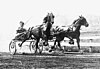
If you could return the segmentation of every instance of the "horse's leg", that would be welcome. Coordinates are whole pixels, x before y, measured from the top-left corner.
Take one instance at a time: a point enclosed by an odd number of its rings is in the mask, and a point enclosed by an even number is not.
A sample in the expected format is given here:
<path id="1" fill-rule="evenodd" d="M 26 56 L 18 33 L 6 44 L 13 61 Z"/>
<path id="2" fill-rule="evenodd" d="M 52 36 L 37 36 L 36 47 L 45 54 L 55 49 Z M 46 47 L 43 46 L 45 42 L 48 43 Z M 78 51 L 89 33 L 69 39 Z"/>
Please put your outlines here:
<path id="1" fill-rule="evenodd" d="M 39 49 L 38 46 L 39 40 L 41 39 L 37 39 L 36 42 L 35 46 L 36 44 L 36 48 L 35 53 L 37 53 L 37 49 Z"/>
<path id="2" fill-rule="evenodd" d="M 74 41 L 72 37 L 71 36 L 67 36 L 67 38 L 71 39 L 70 40 L 69 44 L 74 44 Z"/>
<path id="3" fill-rule="evenodd" d="M 78 48 L 80 51 L 80 39 L 78 38 L 76 40 L 77 42 Z"/>
<path id="4" fill-rule="evenodd" d="M 31 36 L 30 34 L 28 38 L 27 36 L 29 35 L 26 34 L 24 34 L 22 35 L 21 36 L 25 35 L 24 36 L 24 41 L 23 39 L 21 44 L 19 44 L 19 47 L 21 47 L 23 43 L 31 37 Z"/>
<path id="5" fill-rule="evenodd" d="M 57 40 L 56 41 L 55 39 L 54 44 L 51 48 L 52 49 L 48 51 L 51 52 L 55 49 L 55 47 Z"/>
<path id="6" fill-rule="evenodd" d="M 78 38 L 77 40 L 76 38 L 78 47 L 80 53 L 83 53 L 83 50 L 80 49 L 80 39 Z"/>
<path id="7" fill-rule="evenodd" d="M 56 44 L 57 40 L 56 41 L 55 39 L 54 44 L 51 48 L 51 49 L 55 49 Z"/>
<path id="8" fill-rule="evenodd" d="M 19 47 L 22 47 L 22 44 L 28 39 L 24 39 L 26 40 L 23 40 L 21 44 L 19 44 Z"/>
<path id="9" fill-rule="evenodd" d="M 58 45 L 60 49 L 61 50 L 62 50 L 61 46 L 60 41 L 58 41 Z"/>
<path id="10" fill-rule="evenodd" d="M 61 46 L 60 41 L 58 41 L 58 45 L 60 49 L 61 52 L 64 53 L 64 51 Z"/>
<path id="11" fill-rule="evenodd" d="M 45 46 L 49 45 L 48 42 L 47 36 L 44 43 L 43 41 L 43 45 Z"/>

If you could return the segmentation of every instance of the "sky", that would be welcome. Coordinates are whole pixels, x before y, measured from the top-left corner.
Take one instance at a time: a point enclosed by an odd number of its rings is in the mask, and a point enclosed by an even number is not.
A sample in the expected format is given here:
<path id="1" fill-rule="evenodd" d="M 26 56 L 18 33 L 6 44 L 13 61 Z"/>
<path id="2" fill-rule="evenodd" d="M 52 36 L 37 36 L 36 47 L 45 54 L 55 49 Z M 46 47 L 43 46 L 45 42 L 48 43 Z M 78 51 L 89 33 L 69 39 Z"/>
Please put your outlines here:
<path id="1" fill-rule="evenodd" d="M 100 16 L 100 7 L 99 9 L 100 5 L 99 0 L 0 0 L 0 46 L 1 44 L 0 49 L 0 51 L 9 51 L 9 44 L 11 40 L 15 37 L 17 28 L 19 27 L 19 23 L 20 21 L 27 22 L 25 25 L 25 28 L 28 29 L 28 28 L 33 26 L 42 24 L 43 20 L 43 19 L 47 14 L 48 12 L 52 12 L 55 16 L 55 25 L 67 25 L 72 23 L 74 19 L 77 19 L 79 15 L 83 15 L 84 17 L 88 17 L 90 15 Z"/>

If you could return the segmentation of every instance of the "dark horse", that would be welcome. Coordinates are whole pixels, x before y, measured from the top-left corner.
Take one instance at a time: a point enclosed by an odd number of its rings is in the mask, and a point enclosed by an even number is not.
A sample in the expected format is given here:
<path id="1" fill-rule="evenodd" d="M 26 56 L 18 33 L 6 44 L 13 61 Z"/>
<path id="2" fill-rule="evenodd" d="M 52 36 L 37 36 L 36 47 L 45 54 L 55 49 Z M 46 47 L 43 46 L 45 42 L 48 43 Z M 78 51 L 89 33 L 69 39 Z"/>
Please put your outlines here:
<path id="1" fill-rule="evenodd" d="M 24 39 L 23 39 L 21 44 L 20 45 L 19 44 L 20 48 L 25 41 L 31 39 L 29 38 L 34 39 L 36 40 L 35 46 L 36 44 L 36 51 L 35 51 L 36 53 L 38 48 L 39 50 L 38 44 L 40 40 L 41 37 L 45 42 L 44 45 L 47 45 L 48 43 L 48 42 L 50 35 L 50 30 L 52 26 L 52 22 L 53 16 L 49 13 L 47 17 L 47 22 L 44 24 L 38 26 L 32 27 L 29 29 L 25 35 L 26 35 Z M 43 29 L 46 28 L 46 30 Z M 34 37 L 35 38 L 32 37 L 33 35 Z"/>
<path id="2" fill-rule="evenodd" d="M 79 20 L 78 18 L 76 22 L 73 22 L 73 24 L 69 26 L 67 30 L 63 30 L 55 34 L 54 33 L 54 37 L 56 37 L 56 39 L 54 43 L 54 44 L 53 48 L 52 46 L 50 52 L 54 50 L 55 50 L 56 41 L 57 43 L 58 41 L 58 45 L 62 51 L 61 46 L 60 42 L 65 39 L 63 38 L 66 37 L 70 39 L 70 42 L 68 43 L 71 43 L 71 40 L 74 45 L 73 40 L 74 39 L 76 39 L 79 51 L 80 51 L 80 29 L 82 25 L 86 27 L 90 26 L 89 25 L 86 19 L 82 16 L 80 16 Z M 75 30 L 72 30 L 73 29 Z"/>

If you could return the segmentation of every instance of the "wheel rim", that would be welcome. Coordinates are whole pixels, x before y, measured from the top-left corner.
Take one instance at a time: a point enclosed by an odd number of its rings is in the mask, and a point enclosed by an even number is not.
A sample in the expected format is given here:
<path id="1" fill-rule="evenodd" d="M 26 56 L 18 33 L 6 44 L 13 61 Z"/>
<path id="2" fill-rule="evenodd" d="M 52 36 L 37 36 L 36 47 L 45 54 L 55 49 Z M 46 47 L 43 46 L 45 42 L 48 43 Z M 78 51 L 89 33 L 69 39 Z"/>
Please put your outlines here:
<path id="1" fill-rule="evenodd" d="M 36 44 L 35 46 L 36 40 L 34 40 L 30 42 L 30 44 L 29 48 L 31 52 L 31 53 L 35 53 L 36 49 Z"/>
<path id="2" fill-rule="evenodd" d="M 35 53 L 36 52 L 36 47 L 35 43 L 36 45 L 36 40 L 34 40 L 30 43 L 30 47 L 29 45 L 31 53 Z M 39 48 L 37 51 L 40 53 L 42 53 L 43 49 L 43 44 L 42 46 L 43 42 L 41 45 L 41 41 L 38 45 L 38 49 Z"/>
<path id="3" fill-rule="evenodd" d="M 41 39 L 39 43 L 39 52 L 42 53 L 43 49 L 43 40 Z"/>
<path id="4" fill-rule="evenodd" d="M 9 50 L 11 54 L 15 54 L 16 52 L 16 42 L 15 41 L 11 41 L 9 45 Z"/>

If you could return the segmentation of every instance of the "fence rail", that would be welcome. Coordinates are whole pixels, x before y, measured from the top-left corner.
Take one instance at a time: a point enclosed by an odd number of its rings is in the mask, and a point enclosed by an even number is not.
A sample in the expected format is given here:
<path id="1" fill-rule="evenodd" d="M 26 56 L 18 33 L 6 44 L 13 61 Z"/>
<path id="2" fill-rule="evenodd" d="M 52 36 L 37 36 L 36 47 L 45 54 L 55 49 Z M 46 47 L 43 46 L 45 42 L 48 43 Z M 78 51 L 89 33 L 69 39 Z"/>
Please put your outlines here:
<path id="1" fill-rule="evenodd" d="M 100 46 L 100 36 L 91 36 L 87 37 L 80 37 L 80 45 L 83 46 Z M 65 38 L 61 43 L 62 46 L 77 46 L 76 40 L 74 38 L 74 45 L 70 45 L 69 43 L 69 39 L 67 38 Z M 53 40 L 49 40 L 49 45 L 54 45 L 55 37 Z M 35 40 L 28 40 L 25 42 L 29 42 L 28 43 L 33 41 Z M 18 40 L 18 42 L 19 42 L 19 41 Z"/>
<path id="2" fill-rule="evenodd" d="M 80 37 L 80 45 L 83 46 L 100 46 L 100 36 L 91 36 L 87 37 Z M 67 38 L 65 38 L 61 43 L 62 46 L 77 46 L 76 40 L 74 38 L 74 45 L 70 45 L 69 43 L 69 39 Z M 48 44 L 53 45 L 53 43 L 55 39 L 48 42 L 50 43 Z"/>

